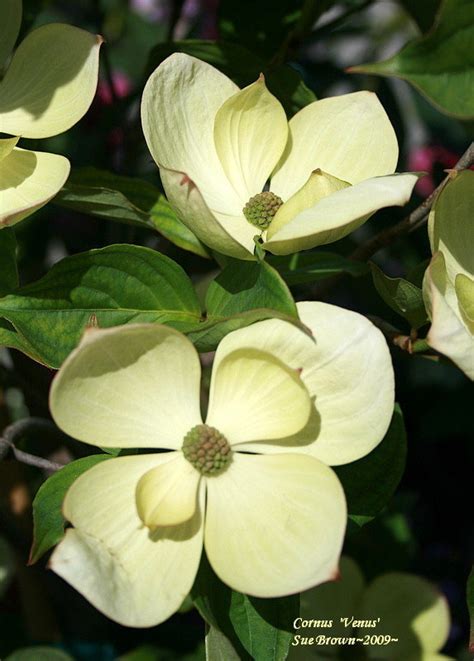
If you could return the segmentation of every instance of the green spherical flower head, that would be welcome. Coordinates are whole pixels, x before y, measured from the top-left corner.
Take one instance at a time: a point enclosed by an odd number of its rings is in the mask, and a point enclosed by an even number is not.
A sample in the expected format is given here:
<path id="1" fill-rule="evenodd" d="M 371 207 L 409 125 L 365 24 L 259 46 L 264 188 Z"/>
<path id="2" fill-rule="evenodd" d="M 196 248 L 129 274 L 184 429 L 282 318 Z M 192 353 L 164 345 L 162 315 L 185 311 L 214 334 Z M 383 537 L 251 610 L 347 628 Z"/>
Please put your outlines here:
<path id="1" fill-rule="evenodd" d="M 185 457 L 203 476 L 211 476 L 221 472 L 229 465 L 232 455 L 232 450 L 226 438 L 216 429 L 204 424 L 193 427 L 184 437 L 182 450 Z"/>
<path id="2" fill-rule="evenodd" d="M 265 191 L 254 196 L 248 201 L 243 209 L 243 213 L 248 222 L 260 229 L 263 230 L 267 229 L 271 223 L 277 211 L 283 203 L 282 199 L 270 191 Z"/>

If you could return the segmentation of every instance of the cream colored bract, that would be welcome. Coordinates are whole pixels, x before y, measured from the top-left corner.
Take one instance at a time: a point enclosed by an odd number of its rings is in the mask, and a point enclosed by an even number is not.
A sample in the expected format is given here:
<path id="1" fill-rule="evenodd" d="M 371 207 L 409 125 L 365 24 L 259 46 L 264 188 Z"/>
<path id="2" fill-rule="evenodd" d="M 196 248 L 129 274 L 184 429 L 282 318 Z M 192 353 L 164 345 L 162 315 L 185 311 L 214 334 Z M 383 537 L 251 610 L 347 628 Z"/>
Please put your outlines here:
<path id="1" fill-rule="evenodd" d="M 0 84 L 0 133 L 11 134 L 12 138 L 0 139 L 0 228 L 17 223 L 48 202 L 61 188 L 68 177 L 70 166 L 68 159 L 58 155 L 33 151 L 26 151 L 15 146 L 19 138 L 43 138 L 53 136 L 68 130 L 83 116 L 91 104 L 97 87 L 99 50 L 102 39 L 76 27 L 58 24 L 50 24 L 32 31 L 17 48 Z M 6 0 L 0 4 L 0 68 L 17 39 L 21 18 L 21 0 Z"/>
<path id="2" fill-rule="evenodd" d="M 160 325 L 136 325 L 89 331 L 55 377 L 51 393 L 51 410 L 56 423 L 74 438 L 103 447 L 165 449 L 169 452 L 118 457 L 100 464 L 83 474 L 67 492 L 63 513 L 73 525 L 52 556 L 51 567 L 108 616 L 128 626 L 151 626 L 166 619 L 177 610 L 194 583 L 203 546 L 214 570 L 225 583 L 240 592 L 265 598 L 293 594 L 334 577 L 346 526 L 346 506 L 342 487 L 328 463 L 345 463 L 366 454 L 383 438 L 393 411 L 393 377 L 388 350 L 381 333 L 359 315 L 320 303 L 305 303 L 298 307 L 303 320 L 313 330 L 314 339 L 283 320 L 264 321 L 226 335 L 217 349 L 213 368 L 206 423 L 231 445 L 232 457 L 222 471 L 206 477 L 185 458 L 181 448 L 189 432 L 202 423 L 199 401 L 201 364 L 192 344 L 177 331 Z M 341 332 L 348 335 L 341 348 Z"/>
<path id="3" fill-rule="evenodd" d="M 253 259 L 254 238 L 261 231 L 246 220 L 242 210 L 250 199 L 262 191 L 270 179 L 270 190 L 284 202 L 266 231 L 261 233 L 265 249 L 275 254 L 288 254 L 338 240 L 361 225 L 379 208 L 407 203 L 417 178 L 416 174 L 394 174 L 398 157 L 397 139 L 387 116 L 375 94 L 360 92 L 314 102 L 297 113 L 289 122 L 279 101 L 267 90 L 263 76 L 242 91 L 223 74 L 210 65 L 183 53 L 176 53 L 167 58 L 150 77 L 144 91 L 142 103 L 142 124 L 149 149 L 158 165 L 167 196 L 182 220 L 205 244 L 224 254 L 243 259 Z"/>
<path id="4" fill-rule="evenodd" d="M 472 380 L 474 376 L 474 223 L 473 215 L 474 203 L 474 171 L 465 171 L 456 175 L 454 179 L 448 183 L 439 195 L 430 213 L 428 229 L 433 257 L 424 277 L 423 290 L 425 301 L 432 323 L 427 339 L 432 347 L 449 357 Z"/>

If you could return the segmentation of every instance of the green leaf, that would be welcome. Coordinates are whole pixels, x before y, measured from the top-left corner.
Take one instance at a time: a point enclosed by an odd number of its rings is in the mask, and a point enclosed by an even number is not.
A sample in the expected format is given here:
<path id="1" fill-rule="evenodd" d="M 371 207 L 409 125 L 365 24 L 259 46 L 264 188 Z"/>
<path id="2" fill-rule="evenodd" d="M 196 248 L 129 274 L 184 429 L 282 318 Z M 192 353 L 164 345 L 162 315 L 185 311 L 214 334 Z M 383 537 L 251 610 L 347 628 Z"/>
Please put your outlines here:
<path id="1" fill-rule="evenodd" d="M 373 263 L 370 263 L 374 285 L 381 297 L 387 305 L 400 315 L 407 319 L 412 328 L 417 329 L 427 323 L 428 318 L 423 299 L 422 290 L 411 282 L 402 278 L 391 278 L 384 274 L 382 270 Z"/>
<path id="2" fill-rule="evenodd" d="M 266 661 L 270 659 L 276 661 L 286 659 L 293 634 L 292 622 L 299 614 L 299 595 L 295 595 L 276 599 L 259 599 L 241 594 L 232 590 L 220 581 L 214 573 L 206 557 L 203 556 L 197 577 L 191 593 L 195 605 L 209 626 L 217 628 L 225 636 L 239 658 L 243 660 Z"/>
<path id="3" fill-rule="evenodd" d="M 151 53 L 147 69 L 149 74 L 167 57 L 174 52 L 183 52 L 205 61 L 219 69 L 241 87 L 245 86 L 255 81 L 260 73 L 264 73 L 267 86 L 270 90 L 280 101 L 289 115 L 293 115 L 301 108 L 316 100 L 314 93 L 305 85 L 300 76 L 295 70 L 285 65 L 272 68 L 268 67 L 265 60 L 239 45 L 230 43 L 201 40 L 184 40 L 171 43 L 158 44 Z"/>
<path id="4" fill-rule="evenodd" d="M 110 459 L 111 455 L 91 455 L 72 462 L 49 477 L 38 490 L 33 502 L 33 521 L 34 525 L 33 542 L 30 554 L 29 564 L 35 564 L 43 555 L 63 538 L 64 534 L 65 520 L 62 514 L 62 503 L 67 490 L 80 475 L 102 461 Z"/>
<path id="5" fill-rule="evenodd" d="M 18 274 L 16 260 L 16 252 L 17 246 L 14 231 L 8 228 L 0 229 L 0 297 L 13 290 L 18 286 Z"/>
<path id="6" fill-rule="evenodd" d="M 57 648 L 45 646 L 33 646 L 31 647 L 21 648 L 6 657 L 5 661 L 74 661 L 73 657 L 61 650 Z"/>
<path id="7" fill-rule="evenodd" d="M 40 357 L 33 348 L 21 334 L 17 332 L 13 326 L 5 319 L 0 318 L 0 347 L 6 347 L 16 349 L 24 353 L 29 356 L 34 360 L 41 363 L 42 361 Z"/>
<path id="8" fill-rule="evenodd" d="M 433 24 L 435 18 L 441 4 L 441 0 L 418 0 L 414 2 L 411 0 L 399 0 L 406 11 L 414 20 L 422 33 L 426 33 Z"/>
<path id="9" fill-rule="evenodd" d="M 206 657 L 209 661 L 240 661 L 241 657 L 237 653 L 229 640 L 217 627 L 209 626 L 205 637 Z"/>
<path id="10" fill-rule="evenodd" d="M 299 595 L 272 599 L 259 599 L 233 592 L 229 615 L 239 639 L 253 659 L 264 661 L 268 659 L 281 660 L 286 659 L 294 631 L 292 626 L 295 619 L 299 614 Z"/>
<path id="11" fill-rule="evenodd" d="M 368 266 L 364 263 L 355 261 L 331 252 L 306 252 L 283 257 L 277 257 L 273 256 L 269 258 L 270 263 L 277 269 L 284 280 L 290 285 L 312 282 L 338 274 L 345 273 L 354 277 L 358 277 L 364 275 L 368 272 Z"/>
<path id="12" fill-rule="evenodd" d="M 122 450 L 122 448 L 108 448 L 99 446 L 100 450 L 107 454 L 108 454 L 115 457 L 119 455 Z"/>
<path id="13" fill-rule="evenodd" d="M 0 7 L 0 70 L 2 69 L 14 46 L 20 29 L 22 14 L 22 0 L 2 0 Z"/>
<path id="14" fill-rule="evenodd" d="M 207 250 L 197 238 L 177 217 L 166 199 L 155 186 L 143 180 L 118 175 L 91 167 L 74 170 L 66 184 L 53 201 L 60 206 L 101 218 L 157 230 L 170 241 L 179 247 L 204 257 L 209 257 Z"/>
<path id="15" fill-rule="evenodd" d="M 408 81 L 441 111 L 454 116 L 467 119 L 474 117 L 474 95 L 472 91 L 472 83 L 474 75 L 474 6 L 472 0 L 444 0 L 436 22 L 428 34 L 407 44 L 399 53 L 385 61 L 352 67 L 351 72 L 364 73 L 401 78 Z"/>
<path id="16" fill-rule="evenodd" d="M 411 269 L 408 272 L 406 278 L 408 281 L 420 288 L 422 288 L 425 272 L 430 262 L 430 258 L 426 258 L 426 259 L 417 264 Z"/>
<path id="17" fill-rule="evenodd" d="M 84 330 L 91 322 L 105 328 L 129 323 L 152 322 L 167 324 L 182 331 L 195 327 L 200 318 L 200 306 L 190 280 L 180 266 L 170 259 L 151 249 L 130 245 L 115 245 L 66 258 L 57 264 L 40 280 L 0 300 L 0 315 L 4 316 L 26 340 L 45 363 L 58 368 L 70 352 L 77 345 Z"/>
<path id="18" fill-rule="evenodd" d="M 305 327 L 298 320 L 295 303 L 287 286 L 275 269 L 265 262 L 247 262 L 235 260 L 229 260 L 223 271 L 210 283 L 206 294 L 205 305 L 207 312 L 207 319 L 186 332 L 187 336 L 196 346 L 199 351 L 213 351 L 224 336 L 230 332 L 268 318 L 279 318 L 299 326 L 305 331 Z"/>
<path id="19" fill-rule="evenodd" d="M 171 206 L 162 194 L 150 210 L 151 221 L 154 227 L 166 238 L 172 243 L 183 249 L 205 258 L 210 258 L 210 254 L 206 248 L 187 226 L 182 223 L 176 215 Z"/>
<path id="20" fill-rule="evenodd" d="M 346 495 L 348 506 L 348 512 L 352 519 L 361 525 L 372 519 L 382 510 L 392 497 L 401 479 L 405 468 L 407 444 L 403 416 L 400 408 L 397 404 L 388 430 L 382 442 L 368 455 L 350 464 L 333 467 L 342 484 Z"/>
<path id="21" fill-rule="evenodd" d="M 221 581 L 212 570 L 205 554 L 203 554 L 197 576 L 191 592 L 191 597 L 195 606 L 208 625 L 215 628 L 225 636 L 238 657 L 243 661 L 251 661 L 250 657 L 237 636 L 229 615 L 232 596 L 232 590 Z"/>
<path id="22" fill-rule="evenodd" d="M 205 301 L 208 318 L 230 316 L 257 308 L 268 308 L 276 310 L 284 314 L 297 317 L 296 305 L 286 284 L 276 270 L 266 262 L 251 262 L 235 260 L 231 260 L 224 269 L 209 286 Z"/>
<path id="23" fill-rule="evenodd" d="M 96 216 L 142 226 L 151 226 L 149 211 L 160 196 L 160 192 L 151 184 L 142 180 L 118 175 L 91 167 L 86 167 L 73 170 L 66 184 L 54 199 L 54 203 L 60 206 Z"/>
<path id="24" fill-rule="evenodd" d="M 293 316 L 289 316 L 271 309 L 261 308 L 243 312 L 227 317 L 211 317 L 186 332 L 187 336 L 195 345 L 199 352 L 205 352 L 214 351 L 222 338 L 230 332 L 247 326 L 256 322 L 271 318 L 278 318 L 298 326 L 303 330 L 307 332 L 306 328 L 298 319 Z"/>
<path id="25" fill-rule="evenodd" d="M 473 566 L 470 573 L 468 578 L 466 591 L 468 611 L 470 620 L 470 635 L 469 650 L 472 654 L 474 651 L 474 566 Z"/>

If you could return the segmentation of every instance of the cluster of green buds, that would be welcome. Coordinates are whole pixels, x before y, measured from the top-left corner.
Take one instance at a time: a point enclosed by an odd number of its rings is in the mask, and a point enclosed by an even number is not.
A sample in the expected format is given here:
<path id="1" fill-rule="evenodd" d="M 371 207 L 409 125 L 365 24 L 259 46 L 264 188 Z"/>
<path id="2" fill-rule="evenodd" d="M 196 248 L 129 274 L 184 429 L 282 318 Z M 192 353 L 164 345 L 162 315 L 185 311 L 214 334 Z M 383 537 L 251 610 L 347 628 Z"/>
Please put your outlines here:
<path id="1" fill-rule="evenodd" d="M 231 448 L 226 438 L 216 429 L 204 424 L 193 427 L 184 437 L 182 450 L 185 457 L 202 475 L 207 476 L 215 475 L 227 467 L 230 462 L 232 454 Z"/>
<path id="2" fill-rule="evenodd" d="M 265 191 L 254 196 L 248 201 L 243 209 L 243 213 L 248 222 L 257 227 L 262 231 L 268 228 L 278 210 L 284 202 L 280 197 L 269 191 Z"/>

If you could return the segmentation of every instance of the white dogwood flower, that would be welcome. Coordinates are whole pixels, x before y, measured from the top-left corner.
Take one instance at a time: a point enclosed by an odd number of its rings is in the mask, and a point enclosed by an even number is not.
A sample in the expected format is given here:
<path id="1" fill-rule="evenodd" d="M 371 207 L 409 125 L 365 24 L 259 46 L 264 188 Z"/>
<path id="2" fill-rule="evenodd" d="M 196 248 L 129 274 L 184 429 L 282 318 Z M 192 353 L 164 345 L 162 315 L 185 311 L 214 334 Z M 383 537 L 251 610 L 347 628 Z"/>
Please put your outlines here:
<path id="1" fill-rule="evenodd" d="M 12 136 L 0 139 L 0 228 L 17 223 L 47 203 L 61 188 L 69 175 L 70 165 L 66 158 L 59 155 L 23 149 L 16 146 L 20 138 L 47 138 L 66 131 L 79 121 L 89 108 L 95 94 L 97 84 L 99 50 L 102 38 L 70 25 L 48 24 L 34 30 L 23 40 L 14 53 L 0 84 L 0 133 Z M 0 70 L 7 60 L 18 36 L 22 12 L 22 0 L 4 0 L 0 5 Z"/>
<path id="2" fill-rule="evenodd" d="M 336 241 L 360 226 L 379 208 L 407 203 L 417 178 L 416 174 L 394 174 L 398 157 L 398 145 L 392 125 L 376 96 L 368 92 L 359 92 L 313 102 L 301 110 L 288 123 L 282 104 L 267 90 L 263 75 L 256 82 L 241 90 L 226 76 L 210 65 L 183 53 L 175 53 L 162 62 L 148 80 L 142 99 L 142 125 L 149 149 L 160 170 L 162 182 L 169 200 L 185 224 L 207 245 L 224 254 L 243 259 L 253 259 L 254 236 L 260 232 L 265 249 L 275 254 L 287 254 Z M 269 190 L 264 190 L 269 179 Z"/>
<path id="3" fill-rule="evenodd" d="M 429 217 L 428 230 L 433 257 L 426 271 L 423 286 L 424 299 L 432 322 L 427 338 L 429 345 L 449 357 L 470 379 L 474 379 L 474 226 L 472 214 L 474 206 L 474 172 L 467 170 L 457 174 L 455 178 L 446 185 L 437 198 Z"/>
<path id="4" fill-rule="evenodd" d="M 380 332 L 361 316 L 320 302 L 299 304 L 300 319 L 313 330 L 314 339 L 285 320 L 266 320 L 228 334 L 217 348 L 211 380 L 209 407 L 203 424 L 200 408 L 200 362 L 194 346 L 178 331 L 159 325 L 135 325 L 89 331 L 56 375 L 51 392 L 51 410 L 56 423 L 72 437 L 101 447 L 167 449 L 161 452 L 122 456 L 102 462 L 79 477 L 67 493 L 63 508 L 65 518 L 73 524 L 51 558 L 51 567 L 111 618 L 130 626 L 150 626 L 163 621 L 177 610 L 194 583 L 204 545 L 209 562 L 220 579 L 237 591 L 260 597 L 275 597 L 295 593 L 330 579 L 335 574 L 346 525 L 346 504 L 341 484 L 329 464 L 345 463 L 368 453 L 383 438 L 393 412 L 393 376 L 388 349 Z"/>

